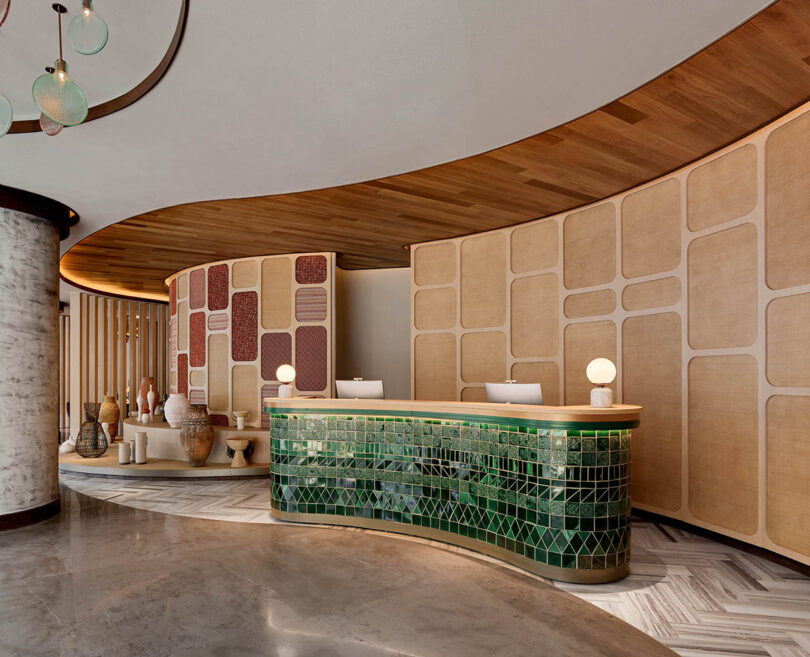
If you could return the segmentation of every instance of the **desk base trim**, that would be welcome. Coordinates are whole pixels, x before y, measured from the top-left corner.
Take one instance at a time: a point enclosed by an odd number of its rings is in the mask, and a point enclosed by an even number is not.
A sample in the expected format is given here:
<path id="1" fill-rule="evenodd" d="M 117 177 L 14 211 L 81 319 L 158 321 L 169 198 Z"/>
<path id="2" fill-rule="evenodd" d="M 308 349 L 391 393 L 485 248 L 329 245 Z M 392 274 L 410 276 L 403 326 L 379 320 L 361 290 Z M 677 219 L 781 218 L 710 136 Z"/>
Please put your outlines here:
<path id="1" fill-rule="evenodd" d="M 541 577 L 564 582 L 580 584 L 596 584 L 607 583 L 619 580 L 629 574 L 629 565 L 608 569 L 588 570 L 565 568 L 540 563 L 508 551 L 477 540 L 430 528 L 401 524 L 393 521 L 321 514 L 285 512 L 271 507 L 271 515 L 277 519 L 290 522 L 354 527 L 390 533 L 410 535 L 464 548 L 487 555 L 516 566 L 528 572 Z"/>

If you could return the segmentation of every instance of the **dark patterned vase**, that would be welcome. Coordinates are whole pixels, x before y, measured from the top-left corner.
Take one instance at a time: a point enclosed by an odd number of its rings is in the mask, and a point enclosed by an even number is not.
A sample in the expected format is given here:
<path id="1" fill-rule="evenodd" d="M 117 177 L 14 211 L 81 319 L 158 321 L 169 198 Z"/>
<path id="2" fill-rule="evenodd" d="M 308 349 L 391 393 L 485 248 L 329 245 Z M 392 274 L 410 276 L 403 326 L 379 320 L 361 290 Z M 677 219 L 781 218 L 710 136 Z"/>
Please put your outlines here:
<path id="1" fill-rule="evenodd" d="M 106 452 L 108 445 L 106 437 L 101 425 L 98 421 L 98 417 L 101 404 L 88 402 L 84 406 L 86 418 L 82 424 L 80 430 L 76 443 L 76 452 L 81 456 L 85 458 L 96 458 L 101 456 Z"/>
<path id="2" fill-rule="evenodd" d="M 183 421 L 180 436 L 180 441 L 183 448 L 188 457 L 189 464 L 194 467 L 200 467 L 204 466 L 213 446 L 214 436 L 214 430 L 207 412 L 206 404 L 198 405 L 190 405 Z"/>

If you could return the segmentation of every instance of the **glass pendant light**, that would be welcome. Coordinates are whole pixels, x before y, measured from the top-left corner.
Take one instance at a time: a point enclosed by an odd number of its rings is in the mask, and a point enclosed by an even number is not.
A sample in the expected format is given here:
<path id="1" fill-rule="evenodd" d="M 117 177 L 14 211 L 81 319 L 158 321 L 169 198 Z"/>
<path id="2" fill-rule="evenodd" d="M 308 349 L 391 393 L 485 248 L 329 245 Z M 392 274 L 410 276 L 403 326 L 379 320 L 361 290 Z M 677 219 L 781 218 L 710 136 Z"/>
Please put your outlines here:
<path id="1" fill-rule="evenodd" d="M 10 129 L 13 121 L 13 111 L 9 100 L 4 96 L 0 94 L 0 137 L 4 136 Z"/>
<path id="2" fill-rule="evenodd" d="M 40 115 L 39 124 L 41 129 L 46 135 L 50 136 L 54 136 L 58 134 L 63 130 L 64 126 L 51 120 L 46 115 L 42 114 Z"/>
<path id="3" fill-rule="evenodd" d="M 92 55 L 101 51 L 106 45 L 109 33 L 106 23 L 94 12 L 92 0 L 83 0 L 83 7 L 80 14 L 72 19 L 67 29 L 67 35 L 74 50 L 78 53 L 85 55 Z"/>
<path id="4" fill-rule="evenodd" d="M 55 72 L 42 75 L 35 80 L 32 91 L 34 99 L 43 114 L 51 120 L 64 126 L 78 125 L 84 121 L 88 113 L 88 105 L 86 97 L 77 84 L 70 79 L 66 62 L 62 58 L 61 14 L 67 11 L 65 7 L 58 3 L 54 3 L 53 8 L 58 13 L 59 31 L 59 57 L 55 63 Z"/>

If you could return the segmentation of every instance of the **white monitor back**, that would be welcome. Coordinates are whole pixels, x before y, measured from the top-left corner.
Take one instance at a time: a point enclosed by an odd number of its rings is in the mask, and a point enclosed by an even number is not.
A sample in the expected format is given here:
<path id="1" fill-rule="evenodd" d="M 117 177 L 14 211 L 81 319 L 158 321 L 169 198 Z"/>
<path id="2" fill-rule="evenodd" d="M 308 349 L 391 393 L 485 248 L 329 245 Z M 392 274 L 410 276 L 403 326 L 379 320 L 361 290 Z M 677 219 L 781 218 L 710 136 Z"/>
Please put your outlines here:
<path id="1" fill-rule="evenodd" d="M 489 402 L 539 405 L 543 404 L 541 384 L 537 383 L 517 384 L 519 383 L 486 383 L 487 398 Z"/>
<path id="2" fill-rule="evenodd" d="M 384 399 L 383 380 L 364 380 L 360 381 L 354 380 L 336 380 L 337 397 L 341 399 Z"/>

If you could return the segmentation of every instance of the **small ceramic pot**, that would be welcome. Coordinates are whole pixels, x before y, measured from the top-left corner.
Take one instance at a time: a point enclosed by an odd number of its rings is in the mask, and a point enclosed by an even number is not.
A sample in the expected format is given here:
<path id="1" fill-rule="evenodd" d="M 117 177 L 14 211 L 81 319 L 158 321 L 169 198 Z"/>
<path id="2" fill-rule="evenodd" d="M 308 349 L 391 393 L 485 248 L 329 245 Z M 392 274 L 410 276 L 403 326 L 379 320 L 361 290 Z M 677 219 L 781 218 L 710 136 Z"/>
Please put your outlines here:
<path id="1" fill-rule="evenodd" d="M 190 405 L 186 418 L 183 422 L 180 434 L 180 442 L 188 458 L 190 466 L 199 467 L 204 465 L 211 451 L 214 440 L 214 430 L 207 412 L 206 405 Z"/>

